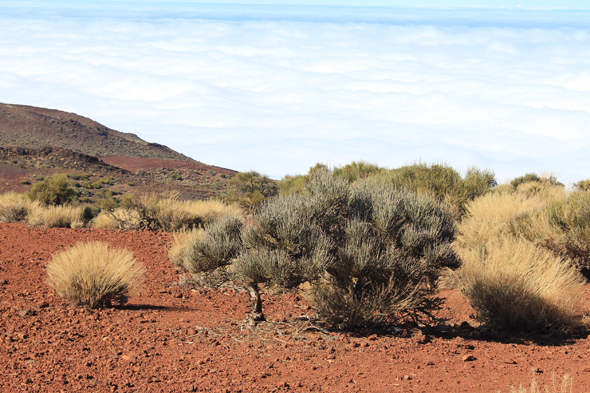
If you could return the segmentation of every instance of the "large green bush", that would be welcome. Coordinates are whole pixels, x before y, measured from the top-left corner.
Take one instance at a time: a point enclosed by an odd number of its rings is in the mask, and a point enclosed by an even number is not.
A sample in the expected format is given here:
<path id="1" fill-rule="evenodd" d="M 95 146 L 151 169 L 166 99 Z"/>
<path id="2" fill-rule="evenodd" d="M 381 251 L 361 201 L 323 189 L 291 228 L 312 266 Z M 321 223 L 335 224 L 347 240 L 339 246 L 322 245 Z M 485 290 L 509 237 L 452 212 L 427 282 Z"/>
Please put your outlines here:
<path id="1" fill-rule="evenodd" d="M 453 217 L 446 207 L 427 196 L 420 196 L 413 192 L 397 190 L 384 184 L 367 180 L 352 183 L 325 170 L 313 172 L 301 193 L 281 196 L 267 201 L 255 215 L 238 231 L 236 222 L 227 226 L 211 227 L 184 253 L 192 257 L 190 272 L 213 272 L 230 264 L 234 278 L 245 283 L 252 296 L 252 316 L 257 319 L 263 318 L 258 286 L 263 283 L 284 288 L 293 288 L 305 282 L 312 283 L 310 296 L 318 316 L 333 327 L 344 328 L 369 327 L 391 323 L 408 314 L 415 314 L 427 307 L 426 294 L 433 290 L 442 268 L 457 268 L 460 264 L 450 245 L 456 232 Z"/>
<path id="2" fill-rule="evenodd" d="M 247 211 L 252 211 L 258 207 L 266 198 L 277 195 L 278 191 L 277 182 L 271 179 L 267 176 L 254 171 L 247 172 L 239 172 L 235 177 L 231 179 L 228 185 L 228 191 L 223 197 L 227 202 L 236 203 Z"/>
<path id="3" fill-rule="evenodd" d="M 59 174 L 46 178 L 41 181 L 34 184 L 31 189 L 30 196 L 32 200 L 36 200 L 45 205 L 60 205 L 76 201 L 78 197 L 78 192 L 75 188 L 70 187 L 67 175 L 63 174 Z"/>

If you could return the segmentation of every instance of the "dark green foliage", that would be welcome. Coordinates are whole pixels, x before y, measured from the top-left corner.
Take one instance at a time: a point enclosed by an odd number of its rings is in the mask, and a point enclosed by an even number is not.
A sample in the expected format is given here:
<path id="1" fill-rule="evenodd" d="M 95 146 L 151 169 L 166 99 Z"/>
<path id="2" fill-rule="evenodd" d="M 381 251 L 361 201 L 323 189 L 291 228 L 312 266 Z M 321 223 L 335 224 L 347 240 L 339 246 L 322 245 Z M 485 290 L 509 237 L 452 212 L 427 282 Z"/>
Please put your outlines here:
<path id="1" fill-rule="evenodd" d="M 89 222 L 99 214 L 101 209 L 97 206 L 92 206 L 88 205 L 84 207 L 82 214 L 82 218 L 84 222 Z"/>
<path id="2" fill-rule="evenodd" d="M 262 175 L 254 170 L 247 172 L 241 172 L 231 179 L 228 185 L 228 191 L 223 198 L 228 202 L 238 203 L 241 207 L 248 211 L 252 211 L 258 207 L 266 198 L 277 195 L 278 191 L 277 183 L 266 175 Z"/>
<path id="3" fill-rule="evenodd" d="M 340 177 L 346 180 L 350 183 L 360 179 L 363 179 L 376 174 L 384 171 L 384 169 L 378 167 L 377 165 L 368 163 L 364 161 L 353 161 L 353 162 L 344 166 L 340 167 L 336 167 L 333 171 L 335 176 Z"/>
<path id="4" fill-rule="evenodd" d="M 334 168 L 332 173 L 350 184 L 363 179 L 371 179 L 378 183 L 384 183 L 394 188 L 405 189 L 424 194 L 431 195 L 439 201 L 449 204 L 453 209 L 457 217 L 462 215 L 468 202 L 488 192 L 497 185 L 493 172 L 479 169 L 474 167 L 467 170 L 464 176 L 448 165 L 442 164 L 431 165 L 420 163 L 405 166 L 395 169 L 388 170 L 362 161 Z M 329 170 L 325 165 L 317 164 L 307 175 L 287 176 L 279 182 L 279 188 L 282 195 L 293 193 L 300 193 L 304 191 L 311 175 L 315 172 Z"/>
<path id="5" fill-rule="evenodd" d="M 530 182 L 541 182 L 541 178 L 537 175 L 533 173 L 529 173 L 522 176 L 518 177 L 512 180 L 510 183 L 514 189 L 518 188 L 519 185 L 523 183 Z"/>
<path id="6" fill-rule="evenodd" d="M 438 164 L 430 165 L 418 163 L 391 170 L 382 176 L 383 181 L 392 185 L 396 188 L 406 189 L 422 193 L 427 193 L 433 196 L 439 201 L 447 203 L 455 209 L 458 215 L 462 215 L 468 202 L 486 193 L 497 185 L 493 172 L 486 170 L 481 170 L 474 167 L 469 169 L 464 177 L 451 167 L 445 164 Z"/>
<path id="7" fill-rule="evenodd" d="M 60 205 L 73 202 L 77 200 L 78 194 L 77 190 L 69 186 L 68 179 L 65 174 L 59 174 L 45 179 L 39 182 L 34 184 L 29 194 L 32 200 L 36 200 L 46 205 Z"/>

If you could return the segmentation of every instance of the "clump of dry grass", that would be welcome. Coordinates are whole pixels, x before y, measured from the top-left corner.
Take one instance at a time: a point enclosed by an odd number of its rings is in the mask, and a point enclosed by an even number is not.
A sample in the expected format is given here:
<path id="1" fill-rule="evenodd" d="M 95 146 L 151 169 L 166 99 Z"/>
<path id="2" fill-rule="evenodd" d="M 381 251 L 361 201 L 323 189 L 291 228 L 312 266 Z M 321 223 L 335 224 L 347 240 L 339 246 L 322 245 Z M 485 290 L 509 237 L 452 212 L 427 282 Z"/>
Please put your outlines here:
<path id="1" fill-rule="evenodd" d="M 229 205 L 215 200 L 199 201 L 181 201 L 177 193 L 172 193 L 164 197 L 153 193 L 151 194 L 143 194 L 136 198 L 129 196 L 121 200 L 121 208 L 118 208 L 114 200 L 100 207 L 104 209 L 94 221 L 94 227 L 100 227 L 126 229 L 139 229 L 146 228 L 150 229 L 172 231 L 189 230 L 193 228 L 205 227 L 223 215 L 243 216 L 241 209 L 236 205 Z"/>
<path id="2" fill-rule="evenodd" d="M 162 229 L 170 231 L 186 230 L 208 225 L 223 215 L 230 214 L 236 216 L 242 216 L 242 210 L 236 205 L 229 205 L 217 200 L 208 200 L 182 201 L 173 195 L 172 197 L 159 200 L 156 207 L 155 215 Z"/>
<path id="3" fill-rule="evenodd" d="M 508 235 L 503 235 L 497 238 L 489 239 L 483 246 L 457 250 L 463 261 L 463 267 L 457 274 L 463 286 L 463 291 L 470 301 L 477 314 L 477 318 L 491 327 L 516 331 L 557 331 L 567 330 L 578 325 L 581 321 L 577 315 L 581 295 L 583 291 L 584 281 L 577 269 L 570 263 L 557 256 L 550 251 L 536 246 L 526 240 Z"/>
<path id="4" fill-rule="evenodd" d="M 496 238 L 505 232 L 511 230 L 508 226 L 512 220 L 521 215 L 541 209 L 550 202 L 566 199 L 566 194 L 562 187 L 554 187 L 549 191 L 536 194 L 506 193 L 490 193 L 483 196 L 470 203 L 467 208 L 467 214 L 459 225 L 459 234 L 456 244 L 462 248 L 477 247 L 485 244 L 488 240 Z"/>
<path id="5" fill-rule="evenodd" d="M 50 285 L 56 290 L 60 296 L 74 305 L 95 308 L 103 306 L 110 306 L 113 301 L 123 304 L 127 302 L 129 291 L 136 287 L 145 270 L 143 266 L 137 263 L 131 251 L 124 249 L 111 249 L 108 243 L 100 242 L 89 242 L 87 243 L 79 243 L 55 255 L 47 266 L 47 270 Z"/>
<path id="6" fill-rule="evenodd" d="M 533 374 L 529 388 L 521 386 L 520 384 L 519 388 L 512 387 L 510 392 L 513 393 L 573 393 L 573 379 L 570 375 L 566 374 L 563 378 L 561 383 L 558 383 L 554 372 L 552 376 L 551 386 L 546 386 L 542 390 L 537 382 Z"/>
<path id="7" fill-rule="evenodd" d="M 25 221 L 30 209 L 38 206 L 39 202 L 33 202 L 24 194 L 19 194 L 15 192 L 10 192 L 0 195 L 0 222 L 16 222 Z"/>
<path id="8" fill-rule="evenodd" d="M 96 228 L 117 229 L 127 230 L 139 228 L 139 215 L 136 211 L 132 210 L 119 208 L 109 212 L 101 211 L 92 221 L 92 226 Z"/>
<path id="9" fill-rule="evenodd" d="M 43 225 L 47 228 L 59 227 L 60 228 L 79 228 L 84 225 L 83 216 L 83 208 L 69 205 L 61 205 L 44 207 L 38 204 L 30 206 L 27 218 L 28 226 L 39 226 Z"/>
<path id="10" fill-rule="evenodd" d="M 187 270 L 185 265 L 188 251 L 189 253 L 194 242 L 203 237 L 204 230 L 199 228 L 194 228 L 191 230 L 184 230 L 174 233 L 172 245 L 168 252 L 169 258 L 174 265 L 185 270 Z"/>

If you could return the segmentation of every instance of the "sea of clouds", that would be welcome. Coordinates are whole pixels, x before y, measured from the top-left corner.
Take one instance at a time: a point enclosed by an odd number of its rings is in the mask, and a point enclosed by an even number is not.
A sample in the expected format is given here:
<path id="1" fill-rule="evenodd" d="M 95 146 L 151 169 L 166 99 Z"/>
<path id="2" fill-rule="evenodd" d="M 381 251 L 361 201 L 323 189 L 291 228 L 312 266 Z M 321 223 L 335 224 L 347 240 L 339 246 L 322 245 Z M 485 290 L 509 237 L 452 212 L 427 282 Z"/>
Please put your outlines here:
<path id="1" fill-rule="evenodd" d="M 305 171 L 317 162 L 338 165 L 361 159 L 391 168 L 415 161 L 446 162 L 462 170 L 472 165 L 494 169 L 500 181 L 529 172 L 556 172 L 562 181 L 571 182 L 590 177 L 590 10 L 467 8 L 393 8 L 193 5 L 189 4 L 66 2 L 62 3 L 2 2 L 0 9 L 0 102 L 53 108 L 78 113 L 120 131 L 134 133 L 147 141 L 162 143 L 202 162 L 243 171 L 254 169 L 276 178 Z"/>

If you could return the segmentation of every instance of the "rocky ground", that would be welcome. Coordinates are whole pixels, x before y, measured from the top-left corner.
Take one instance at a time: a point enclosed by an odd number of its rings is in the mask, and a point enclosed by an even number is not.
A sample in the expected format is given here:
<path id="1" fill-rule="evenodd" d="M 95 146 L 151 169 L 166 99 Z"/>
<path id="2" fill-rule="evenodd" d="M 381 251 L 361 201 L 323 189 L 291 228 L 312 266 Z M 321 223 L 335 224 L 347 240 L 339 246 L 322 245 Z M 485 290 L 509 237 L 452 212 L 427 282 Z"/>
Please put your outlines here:
<path id="1" fill-rule="evenodd" d="M 495 332 L 483 332 L 470 317 L 472 311 L 458 290 L 450 289 L 440 291 L 444 302 L 438 316 L 449 320 L 434 330 L 405 329 L 394 335 L 359 335 L 318 330 L 304 317 L 311 312 L 305 300 L 298 294 L 268 295 L 263 298 L 268 321 L 250 329 L 244 322 L 248 308 L 247 294 L 230 290 L 197 290 L 177 285 L 180 277 L 166 256 L 171 235 L 157 232 L 126 232 L 91 229 L 50 229 L 28 228 L 25 224 L 0 224 L 0 392 L 57 392 L 185 392 L 196 391 L 221 392 L 510 392 L 510 386 L 530 383 L 532 372 L 541 384 L 550 381 L 553 372 L 559 378 L 568 373 L 574 378 L 574 392 L 590 392 L 590 341 L 585 337 L 551 339 L 541 336 L 514 337 Z M 107 241 L 116 247 L 128 247 L 148 270 L 144 282 L 125 307 L 93 311 L 69 306 L 46 283 L 45 265 L 54 253 L 78 242 L 89 240 Z"/>

